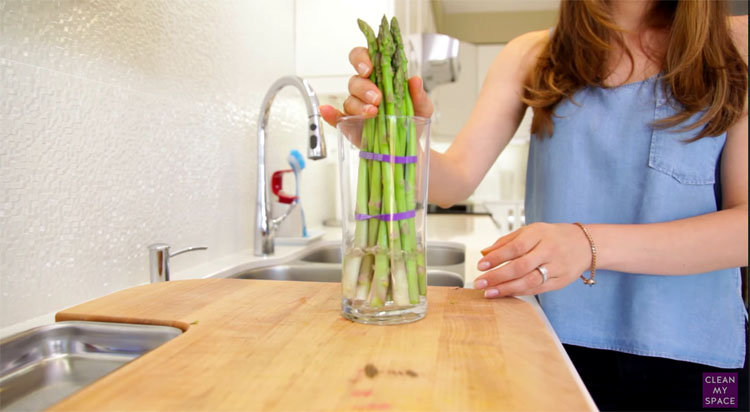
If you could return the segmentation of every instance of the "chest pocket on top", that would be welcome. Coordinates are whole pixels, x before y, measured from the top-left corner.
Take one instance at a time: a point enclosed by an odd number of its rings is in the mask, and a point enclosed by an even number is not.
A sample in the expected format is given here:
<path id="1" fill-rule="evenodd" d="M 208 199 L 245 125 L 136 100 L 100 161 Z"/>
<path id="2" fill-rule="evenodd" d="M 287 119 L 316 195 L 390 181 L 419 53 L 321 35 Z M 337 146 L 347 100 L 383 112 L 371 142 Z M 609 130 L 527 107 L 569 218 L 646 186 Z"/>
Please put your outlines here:
<path id="1" fill-rule="evenodd" d="M 649 167 L 666 174 L 683 184 L 698 185 L 712 184 L 716 183 L 716 170 L 726 138 L 726 133 L 716 137 L 705 137 L 693 142 L 687 142 L 701 131 L 701 127 L 687 131 L 679 131 L 680 126 L 668 129 L 654 129 L 652 135 L 649 154 Z M 669 117 L 677 112 L 665 99 L 664 92 L 661 87 L 656 87 L 655 120 Z M 700 116 L 699 112 L 682 124 L 687 126 Z"/>

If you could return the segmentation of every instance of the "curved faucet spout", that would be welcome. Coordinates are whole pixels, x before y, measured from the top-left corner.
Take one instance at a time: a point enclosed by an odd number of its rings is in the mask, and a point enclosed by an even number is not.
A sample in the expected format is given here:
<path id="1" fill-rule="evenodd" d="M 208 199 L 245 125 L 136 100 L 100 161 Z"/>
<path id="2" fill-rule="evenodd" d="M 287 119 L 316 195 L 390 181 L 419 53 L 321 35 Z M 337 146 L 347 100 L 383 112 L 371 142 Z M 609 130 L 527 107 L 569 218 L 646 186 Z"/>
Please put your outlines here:
<path id="1" fill-rule="evenodd" d="M 315 160 L 326 158 L 326 147 L 321 122 L 318 100 L 314 91 L 307 81 L 297 76 L 285 76 L 274 82 L 267 92 L 262 102 L 258 121 L 257 144 L 258 159 L 257 168 L 256 224 L 254 243 L 254 255 L 259 256 L 274 254 L 274 237 L 276 228 L 282 219 L 273 219 L 270 206 L 265 159 L 265 151 L 267 135 L 267 127 L 271 108 L 274 98 L 280 90 L 287 86 L 293 86 L 299 90 L 305 103 L 308 115 L 308 158 Z"/>

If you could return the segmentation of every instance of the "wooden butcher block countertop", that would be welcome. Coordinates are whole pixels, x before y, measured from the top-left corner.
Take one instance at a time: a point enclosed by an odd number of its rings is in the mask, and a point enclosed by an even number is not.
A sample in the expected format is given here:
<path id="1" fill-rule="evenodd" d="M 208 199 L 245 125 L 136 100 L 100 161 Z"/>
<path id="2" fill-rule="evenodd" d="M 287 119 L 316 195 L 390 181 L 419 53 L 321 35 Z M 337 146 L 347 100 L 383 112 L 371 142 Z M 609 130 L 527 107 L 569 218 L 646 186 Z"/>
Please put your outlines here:
<path id="1" fill-rule="evenodd" d="M 127 289 L 59 312 L 55 320 L 87 320 L 172 325 L 186 332 L 114 372 L 54 406 L 53 410 L 284 410 L 369 410 L 386 411 L 411 410 L 584 410 L 591 409 L 547 328 L 532 306 L 515 298 L 488 300 L 481 298 L 480 291 L 446 287 L 429 287 L 428 294 L 429 309 L 426 318 L 415 323 L 395 326 L 359 325 L 340 317 L 340 285 L 335 283 L 294 282 L 225 279 L 206 279 L 166 282 Z"/>

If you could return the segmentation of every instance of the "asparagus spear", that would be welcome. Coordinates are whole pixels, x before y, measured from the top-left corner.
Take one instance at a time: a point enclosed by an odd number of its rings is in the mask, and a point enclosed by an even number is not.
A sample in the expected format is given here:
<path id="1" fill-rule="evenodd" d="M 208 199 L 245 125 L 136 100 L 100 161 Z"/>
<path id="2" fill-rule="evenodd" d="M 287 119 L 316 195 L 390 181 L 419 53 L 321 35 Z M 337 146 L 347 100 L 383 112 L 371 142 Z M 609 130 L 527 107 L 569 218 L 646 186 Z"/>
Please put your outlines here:
<path id="1" fill-rule="evenodd" d="M 403 96 L 402 115 L 414 117 L 414 109 L 408 86 L 408 62 L 398 22 L 394 15 L 391 21 L 391 29 L 398 53 L 396 57 L 398 69 L 402 74 Z M 405 248 L 409 254 L 406 259 L 409 266 L 409 258 L 417 254 L 416 270 L 418 279 L 419 295 L 426 295 L 426 272 L 424 250 L 417 250 L 416 237 L 416 226 L 415 219 L 411 218 L 406 221 L 407 229 L 406 229 L 408 244 Z M 410 162 L 406 167 L 405 188 L 406 204 L 407 210 L 414 210 L 416 206 L 416 164 Z M 417 156 L 417 142 L 416 125 L 410 121 L 406 128 L 406 156 Z"/>
<path id="2" fill-rule="evenodd" d="M 371 289 L 369 298 L 370 306 L 377 307 L 383 306 L 386 302 L 390 283 L 389 274 L 388 244 L 387 235 L 387 227 L 385 222 L 379 221 L 377 251 L 375 255 L 375 266 Z"/>
<path id="3" fill-rule="evenodd" d="M 411 218 L 399 221 L 401 237 L 401 245 L 405 255 L 408 288 L 410 303 L 415 304 L 419 302 L 419 289 L 415 251 L 416 239 L 409 223 L 415 219 Z M 404 88 L 405 82 L 404 72 L 401 68 L 402 59 L 398 49 L 394 55 L 394 66 L 396 70 L 394 77 L 394 89 L 396 113 L 403 116 L 407 113 L 404 99 L 409 90 Z M 411 210 L 406 199 L 408 187 L 413 185 L 406 179 L 404 165 L 394 164 L 396 203 L 399 213 Z M 406 119 L 401 117 L 397 125 L 397 133 L 396 156 L 406 156 L 407 125 Z M 397 46 L 398 42 L 393 35 Z"/>
<path id="4" fill-rule="evenodd" d="M 388 228 L 386 222 L 373 219 L 378 226 L 373 279 L 369 297 L 370 306 L 375 307 L 382 306 L 389 298 L 389 292 L 391 285 L 389 274 L 390 270 Z M 382 179 L 378 184 L 380 187 L 379 197 L 375 197 L 375 201 L 378 205 L 377 211 L 385 213 L 383 197 L 388 195 L 384 188 L 388 187 L 388 180 L 393 178 L 386 171 L 386 163 L 380 162 L 376 162 L 374 169 L 381 169 L 381 175 Z M 386 126 L 384 110 L 380 110 L 376 119 L 376 130 L 377 136 L 375 140 L 378 145 L 373 151 L 377 153 L 388 153 L 381 151 L 385 137 Z M 376 75 L 378 85 L 382 83 L 381 71 L 378 64 Z M 379 62 L 379 55 L 375 58 Z"/>
<path id="5" fill-rule="evenodd" d="M 370 218 L 370 228 L 376 229 L 369 233 L 369 238 L 374 240 L 374 270 L 371 287 L 369 288 L 368 299 L 370 306 L 377 307 L 384 305 L 388 299 L 390 263 L 388 257 L 388 247 L 387 226 L 385 222 Z M 369 216 L 380 214 L 383 209 L 383 185 L 386 178 L 381 174 L 382 168 L 381 162 L 372 161 L 370 172 L 370 197 L 368 205 Z M 373 30 L 365 21 L 358 20 L 359 27 L 367 39 L 370 56 L 373 66 L 371 79 L 382 91 L 382 71 L 380 63 L 380 57 L 379 46 Z M 375 136 L 370 151 L 376 153 L 388 153 L 381 151 L 381 143 L 385 138 L 386 127 L 384 110 L 380 109 L 374 123 Z M 358 297 L 367 292 L 363 285 L 358 291 Z"/>
<path id="6" fill-rule="evenodd" d="M 368 296 L 373 273 L 374 256 L 372 254 L 372 248 L 376 245 L 377 239 L 377 220 L 370 218 L 367 222 L 367 234 L 366 247 L 359 271 L 355 298 L 359 300 L 365 300 Z M 369 188 L 369 199 L 371 199 L 375 191 L 379 197 L 380 187 L 380 167 L 372 167 L 373 160 L 365 160 L 369 177 L 368 190 Z M 368 136 L 370 136 L 366 150 L 371 152 L 374 146 L 375 134 L 375 124 L 374 119 L 369 119 L 365 121 L 364 129 L 368 131 Z M 374 208 L 372 202 L 368 200 L 367 205 L 367 213 L 370 215 L 377 214 L 377 209 Z M 376 171 L 376 176 L 372 173 Z"/>
<path id="7" fill-rule="evenodd" d="M 394 73 L 392 66 L 392 56 L 395 51 L 387 18 L 383 15 L 378 36 L 380 56 L 380 65 L 382 73 L 382 86 L 381 91 L 383 92 L 385 112 L 387 116 L 385 135 L 379 135 L 381 152 L 396 155 L 396 145 L 398 141 L 398 136 L 395 107 L 395 100 L 393 84 Z M 394 302 L 399 305 L 406 305 L 410 304 L 406 271 L 402 253 L 400 232 L 398 222 L 388 221 L 389 244 L 391 263 L 392 286 Z M 397 200 L 398 192 L 394 185 L 394 165 L 387 162 L 382 162 L 383 186 L 383 201 L 382 208 L 384 214 L 394 214 L 398 209 L 395 204 Z"/>
<path id="8" fill-rule="evenodd" d="M 342 292 L 344 297 L 352 299 L 356 297 L 356 290 L 362 258 L 364 250 L 367 245 L 367 232 L 368 226 L 367 221 L 361 220 L 355 221 L 355 230 L 353 242 L 354 253 L 350 253 L 345 256 L 343 260 Z M 368 185 L 368 178 L 367 167 L 365 159 L 361 159 L 358 171 L 358 178 L 356 200 L 355 213 L 360 214 L 366 214 L 368 210 L 367 205 L 368 199 L 367 195 Z M 361 145 L 365 145 L 369 138 L 363 132 Z"/>
<path id="9" fill-rule="evenodd" d="M 424 245 L 416 245 L 417 249 L 417 270 L 420 295 L 426 296 L 426 288 L 427 284 L 426 273 L 426 261 Z M 416 209 L 416 195 L 415 197 L 417 183 L 416 176 L 416 164 L 412 164 L 407 166 L 407 179 L 411 184 L 410 190 L 407 190 L 407 203 L 411 208 Z M 411 137 L 407 145 L 407 156 L 417 156 L 417 138 L 416 125 L 412 122 L 410 126 L 409 131 Z M 407 108 L 407 112 L 409 116 L 414 116 L 414 110 L 411 98 L 407 96 L 406 104 Z M 416 224 L 413 218 L 410 224 L 410 229 L 415 235 L 415 243 L 416 241 Z"/>
<path id="10" fill-rule="evenodd" d="M 360 267 L 356 295 L 356 299 L 364 300 L 368 297 L 374 269 L 374 258 L 372 251 L 377 243 L 378 220 L 371 218 L 368 222 L 368 236 L 366 253 Z M 380 165 L 375 161 L 367 160 L 369 179 L 369 199 L 367 207 L 370 216 L 378 214 L 380 209 L 381 183 Z M 365 21 L 358 18 L 357 22 L 360 29 L 366 38 L 368 45 L 368 50 L 371 62 L 376 65 L 378 51 L 377 40 L 372 29 Z M 376 150 L 377 142 L 376 119 L 367 119 L 364 127 L 370 137 L 366 150 L 372 152 Z M 373 69 L 370 75 L 370 80 L 377 85 L 376 70 Z"/>

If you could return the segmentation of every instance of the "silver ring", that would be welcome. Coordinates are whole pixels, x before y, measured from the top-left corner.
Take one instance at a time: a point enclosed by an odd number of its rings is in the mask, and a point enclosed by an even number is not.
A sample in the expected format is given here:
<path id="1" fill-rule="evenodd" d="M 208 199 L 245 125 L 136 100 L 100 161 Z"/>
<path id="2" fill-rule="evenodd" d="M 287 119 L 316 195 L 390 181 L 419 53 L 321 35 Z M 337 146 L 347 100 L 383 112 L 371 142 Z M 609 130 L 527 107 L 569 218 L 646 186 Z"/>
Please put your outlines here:
<path id="1" fill-rule="evenodd" d="M 536 268 L 540 273 L 542 276 L 542 285 L 547 282 L 548 276 L 548 269 L 542 265 L 541 265 Z"/>

